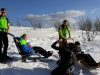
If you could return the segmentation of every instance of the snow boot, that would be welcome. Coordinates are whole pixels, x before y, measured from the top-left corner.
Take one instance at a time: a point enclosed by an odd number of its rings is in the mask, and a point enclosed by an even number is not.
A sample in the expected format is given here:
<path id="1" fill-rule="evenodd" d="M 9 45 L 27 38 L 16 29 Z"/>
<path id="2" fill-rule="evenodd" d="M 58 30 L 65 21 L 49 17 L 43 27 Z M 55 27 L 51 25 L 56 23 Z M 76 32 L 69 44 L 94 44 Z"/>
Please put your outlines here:
<path id="1" fill-rule="evenodd" d="M 6 55 L 3 55 L 1 63 L 2 62 L 3 63 L 7 63 L 8 61 L 12 61 L 14 59 Z"/>
<path id="2" fill-rule="evenodd" d="M 51 57 L 50 56 L 54 53 L 52 51 L 48 51 L 46 55 L 45 54 L 45 58 Z"/>

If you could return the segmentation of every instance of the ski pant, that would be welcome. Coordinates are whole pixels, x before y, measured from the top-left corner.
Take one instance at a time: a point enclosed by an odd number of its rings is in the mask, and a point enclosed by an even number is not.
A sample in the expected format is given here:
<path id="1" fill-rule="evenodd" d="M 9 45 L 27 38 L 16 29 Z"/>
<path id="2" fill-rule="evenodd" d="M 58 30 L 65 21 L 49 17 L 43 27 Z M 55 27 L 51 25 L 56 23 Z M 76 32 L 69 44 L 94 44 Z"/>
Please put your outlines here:
<path id="1" fill-rule="evenodd" d="M 8 43 L 8 38 L 7 33 L 3 32 L 0 32 L 0 53 L 2 53 L 5 55 L 7 55 Z M 2 51 L 2 46 L 3 48 L 3 52 Z"/>
<path id="2" fill-rule="evenodd" d="M 83 61 L 87 63 L 89 65 L 94 67 L 98 66 L 98 62 L 97 64 L 96 61 L 92 58 L 90 54 L 77 54 L 77 58 L 78 60 L 83 59 L 85 59 Z"/>
<path id="3" fill-rule="evenodd" d="M 47 55 L 48 57 L 48 52 L 41 47 L 37 46 L 33 46 L 35 47 L 32 47 L 36 54 L 37 53 L 38 53 L 46 57 Z"/>

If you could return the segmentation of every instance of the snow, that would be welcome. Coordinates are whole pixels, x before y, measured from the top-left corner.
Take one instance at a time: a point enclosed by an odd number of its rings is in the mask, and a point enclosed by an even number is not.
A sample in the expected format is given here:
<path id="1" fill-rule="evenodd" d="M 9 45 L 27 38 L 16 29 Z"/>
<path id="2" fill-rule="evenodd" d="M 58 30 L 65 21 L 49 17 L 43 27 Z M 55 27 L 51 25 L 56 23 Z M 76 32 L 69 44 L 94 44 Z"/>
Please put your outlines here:
<path id="1" fill-rule="evenodd" d="M 32 28 L 26 27 L 11 27 L 10 33 L 14 34 L 16 36 L 20 36 L 25 33 L 29 35 L 29 40 L 28 40 L 32 46 L 40 46 L 44 48 L 45 50 L 49 51 L 53 51 L 53 55 L 47 59 L 53 59 L 53 61 L 51 62 L 28 62 L 30 63 L 21 62 L 21 56 L 19 54 L 14 42 L 13 43 L 13 38 L 9 35 L 8 34 L 9 40 L 8 55 L 14 59 L 13 61 L 5 64 L 1 63 L 0 64 L 0 75 L 50 75 L 50 73 L 53 69 L 57 67 L 56 61 L 59 59 L 58 52 L 55 50 L 51 48 L 52 43 L 56 41 L 57 39 L 58 41 L 58 32 L 53 28 L 45 28 L 34 30 Z M 91 56 L 96 60 L 94 61 L 98 62 L 100 61 L 99 57 L 100 51 L 100 43 L 99 45 L 100 39 L 99 41 L 100 36 L 98 32 L 98 35 L 94 40 L 93 42 L 84 41 L 82 38 L 81 34 L 81 30 L 71 30 L 72 36 L 74 39 L 74 41 L 80 41 L 81 43 L 81 47 L 84 52 L 87 53 L 91 54 Z M 100 75 L 100 68 L 93 70 L 86 69 L 80 65 L 80 66 L 76 64 L 75 66 L 74 64 L 74 72 L 77 73 L 80 71 L 78 70 L 82 70 L 83 75 Z"/>

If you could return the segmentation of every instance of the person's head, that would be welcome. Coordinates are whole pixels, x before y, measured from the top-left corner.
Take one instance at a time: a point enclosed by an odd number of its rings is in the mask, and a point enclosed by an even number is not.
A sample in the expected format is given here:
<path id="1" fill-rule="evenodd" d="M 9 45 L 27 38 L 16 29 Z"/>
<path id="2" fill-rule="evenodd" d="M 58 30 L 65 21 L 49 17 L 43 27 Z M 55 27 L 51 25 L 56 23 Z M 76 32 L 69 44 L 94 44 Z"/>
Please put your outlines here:
<path id="1" fill-rule="evenodd" d="M 80 46 L 80 42 L 78 41 L 76 41 L 75 43 L 75 47 L 76 45 L 77 47 Z"/>
<path id="2" fill-rule="evenodd" d="M 67 20 L 64 20 L 63 23 L 63 25 L 67 25 Z"/>
<path id="3" fill-rule="evenodd" d="M 63 39 L 59 39 L 58 42 L 60 47 L 61 46 L 62 48 L 63 44 Z"/>
<path id="4" fill-rule="evenodd" d="M 68 51 L 69 49 L 69 48 L 67 40 L 64 39 L 64 42 L 63 47 L 67 49 Z"/>
<path id="5" fill-rule="evenodd" d="M 5 16 L 6 14 L 6 8 L 1 8 L 0 12 L 1 10 L 1 14 L 0 15 Z"/>
<path id="6" fill-rule="evenodd" d="M 67 40 L 63 39 L 59 39 L 58 44 L 59 42 L 59 46 L 63 47 L 67 47 Z"/>
<path id="7" fill-rule="evenodd" d="M 28 35 L 27 34 L 23 34 L 21 37 L 26 40 L 28 40 Z"/>

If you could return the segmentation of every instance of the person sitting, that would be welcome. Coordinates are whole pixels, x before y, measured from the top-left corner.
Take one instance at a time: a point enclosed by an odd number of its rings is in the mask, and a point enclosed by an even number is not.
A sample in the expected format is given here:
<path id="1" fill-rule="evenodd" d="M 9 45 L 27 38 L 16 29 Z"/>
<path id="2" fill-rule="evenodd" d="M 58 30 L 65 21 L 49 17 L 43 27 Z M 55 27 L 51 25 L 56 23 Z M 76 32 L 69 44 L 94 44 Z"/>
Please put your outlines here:
<path id="1" fill-rule="evenodd" d="M 29 54 L 33 54 L 38 53 L 42 55 L 46 58 L 50 57 L 51 56 L 53 52 L 51 51 L 47 51 L 41 47 L 37 46 L 33 46 L 32 48 L 29 42 L 27 42 L 28 38 L 28 35 L 26 34 L 24 34 L 20 37 L 16 37 L 18 40 L 24 53 Z"/>
<path id="2" fill-rule="evenodd" d="M 68 45 L 70 50 L 74 52 L 76 54 L 81 54 L 85 53 L 81 50 L 80 43 L 81 42 L 77 41 L 74 43 L 69 43 Z"/>
<path id="3" fill-rule="evenodd" d="M 100 62 L 97 63 L 92 57 L 90 54 L 86 54 L 81 50 L 80 45 L 81 45 L 79 41 L 76 41 L 76 42 L 72 44 L 71 42 L 69 45 L 69 49 L 75 53 L 77 58 L 77 60 L 83 60 L 86 64 L 92 68 L 99 68 L 100 66 Z"/>
<path id="4" fill-rule="evenodd" d="M 74 53 L 67 48 L 69 47 L 65 44 L 67 44 L 66 40 L 62 39 L 57 40 L 59 41 L 54 42 L 51 46 L 52 48 L 59 51 L 60 61 L 59 59 L 60 63 L 57 68 L 56 68 L 50 73 L 53 75 L 58 75 L 56 74 L 64 75 L 69 67 L 71 70 L 71 66 L 75 64 L 76 59 Z M 56 45 L 58 42 L 59 46 L 56 46 Z"/>

